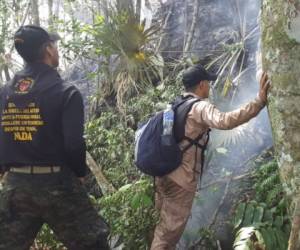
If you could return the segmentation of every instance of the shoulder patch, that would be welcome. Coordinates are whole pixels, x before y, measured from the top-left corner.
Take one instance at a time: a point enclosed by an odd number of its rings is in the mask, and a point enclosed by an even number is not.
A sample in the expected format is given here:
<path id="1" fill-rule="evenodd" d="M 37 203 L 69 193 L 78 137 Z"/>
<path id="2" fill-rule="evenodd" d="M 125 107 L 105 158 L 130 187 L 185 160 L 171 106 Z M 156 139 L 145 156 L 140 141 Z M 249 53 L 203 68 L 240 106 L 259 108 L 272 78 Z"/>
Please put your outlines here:
<path id="1" fill-rule="evenodd" d="M 34 84 L 34 80 L 33 79 L 29 77 L 24 77 L 26 78 L 22 78 L 15 83 L 14 88 L 14 92 L 18 94 L 27 94 L 32 88 Z"/>

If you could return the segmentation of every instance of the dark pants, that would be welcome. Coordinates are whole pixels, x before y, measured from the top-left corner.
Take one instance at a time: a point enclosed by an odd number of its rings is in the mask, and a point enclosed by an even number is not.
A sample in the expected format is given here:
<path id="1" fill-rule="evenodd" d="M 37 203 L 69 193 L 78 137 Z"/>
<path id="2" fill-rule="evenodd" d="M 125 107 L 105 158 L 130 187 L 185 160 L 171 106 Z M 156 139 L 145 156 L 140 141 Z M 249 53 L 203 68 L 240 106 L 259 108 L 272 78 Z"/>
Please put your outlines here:
<path id="1" fill-rule="evenodd" d="M 54 232 L 60 241 L 70 250 L 104 250 L 109 249 L 107 242 L 107 238 L 109 230 L 107 225 L 93 207 L 83 187 L 75 176 L 69 171 L 64 170 L 63 172 L 50 174 L 32 174 L 9 173 L 5 176 L 2 190 L 0 190 L 0 250 L 25 250 L 29 249 L 41 227 L 46 222 Z"/>

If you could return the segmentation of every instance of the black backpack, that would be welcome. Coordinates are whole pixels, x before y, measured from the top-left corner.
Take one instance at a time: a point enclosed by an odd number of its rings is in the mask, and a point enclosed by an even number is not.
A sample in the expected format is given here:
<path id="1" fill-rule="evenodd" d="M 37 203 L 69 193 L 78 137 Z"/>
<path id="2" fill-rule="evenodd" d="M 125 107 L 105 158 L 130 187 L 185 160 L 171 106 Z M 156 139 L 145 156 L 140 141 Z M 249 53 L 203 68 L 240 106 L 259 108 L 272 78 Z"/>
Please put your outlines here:
<path id="1" fill-rule="evenodd" d="M 209 130 L 203 134 L 199 134 L 196 138 L 190 138 L 185 136 L 185 125 L 188 114 L 195 103 L 201 101 L 200 99 L 190 95 L 186 96 L 179 96 L 172 104 L 172 108 L 174 112 L 174 117 L 172 141 L 169 146 L 162 143 L 163 125 L 163 111 L 160 112 L 153 116 L 136 131 L 135 144 L 135 165 L 144 173 L 153 176 L 163 176 L 171 172 L 180 166 L 184 152 L 194 145 L 198 148 L 202 148 L 202 155 L 201 174 L 203 168 L 204 152 L 209 139 Z M 189 143 L 184 149 L 180 150 L 179 143 L 186 139 Z M 198 144 L 204 134 L 208 135 L 207 139 L 204 145 Z M 197 157 L 197 149 L 196 153 L 195 157 Z"/>

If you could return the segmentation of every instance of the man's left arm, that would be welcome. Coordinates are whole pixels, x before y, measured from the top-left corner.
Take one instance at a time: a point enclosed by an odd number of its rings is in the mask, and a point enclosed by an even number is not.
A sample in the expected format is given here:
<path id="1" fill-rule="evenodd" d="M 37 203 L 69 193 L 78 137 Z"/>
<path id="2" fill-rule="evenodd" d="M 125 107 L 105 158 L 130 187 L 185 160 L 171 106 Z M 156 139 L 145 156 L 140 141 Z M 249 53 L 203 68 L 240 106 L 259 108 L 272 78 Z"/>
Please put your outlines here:
<path id="1" fill-rule="evenodd" d="M 87 168 L 86 163 L 86 146 L 85 141 L 83 137 L 84 129 L 84 108 L 82 96 L 78 90 L 74 87 L 70 87 L 67 91 L 64 104 L 63 110 L 62 121 L 64 141 L 64 147 L 66 155 L 67 162 L 69 166 L 73 171 L 77 177 L 85 177 Z"/>

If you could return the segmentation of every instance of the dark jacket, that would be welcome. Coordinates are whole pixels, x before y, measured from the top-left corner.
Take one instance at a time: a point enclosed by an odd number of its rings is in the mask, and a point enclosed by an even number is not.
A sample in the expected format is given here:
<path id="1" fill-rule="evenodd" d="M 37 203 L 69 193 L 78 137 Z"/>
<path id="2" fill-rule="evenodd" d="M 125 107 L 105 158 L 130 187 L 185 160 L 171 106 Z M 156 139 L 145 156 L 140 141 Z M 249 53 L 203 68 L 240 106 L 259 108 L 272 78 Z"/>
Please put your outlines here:
<path id="1" fill-rule="evenodd" d="M 84 122 L 84 110 L 82 97 L 77 88 L 71 85 L 64 83 L 57 71 L 49 66 L 41 63 L 27 65 L 24 69 L 16 74 L 11 82 L 3 87 L 0 93 L 0 113 L 1 117 L 0 132 L 0 165 L 7 167 L 12 166 L 21 166 L 36 165 L 41 166 L 58 165 L 70 167 L 79 178 L 86 174 L 86 149 L 85 142 L 83 138 Z"/>

